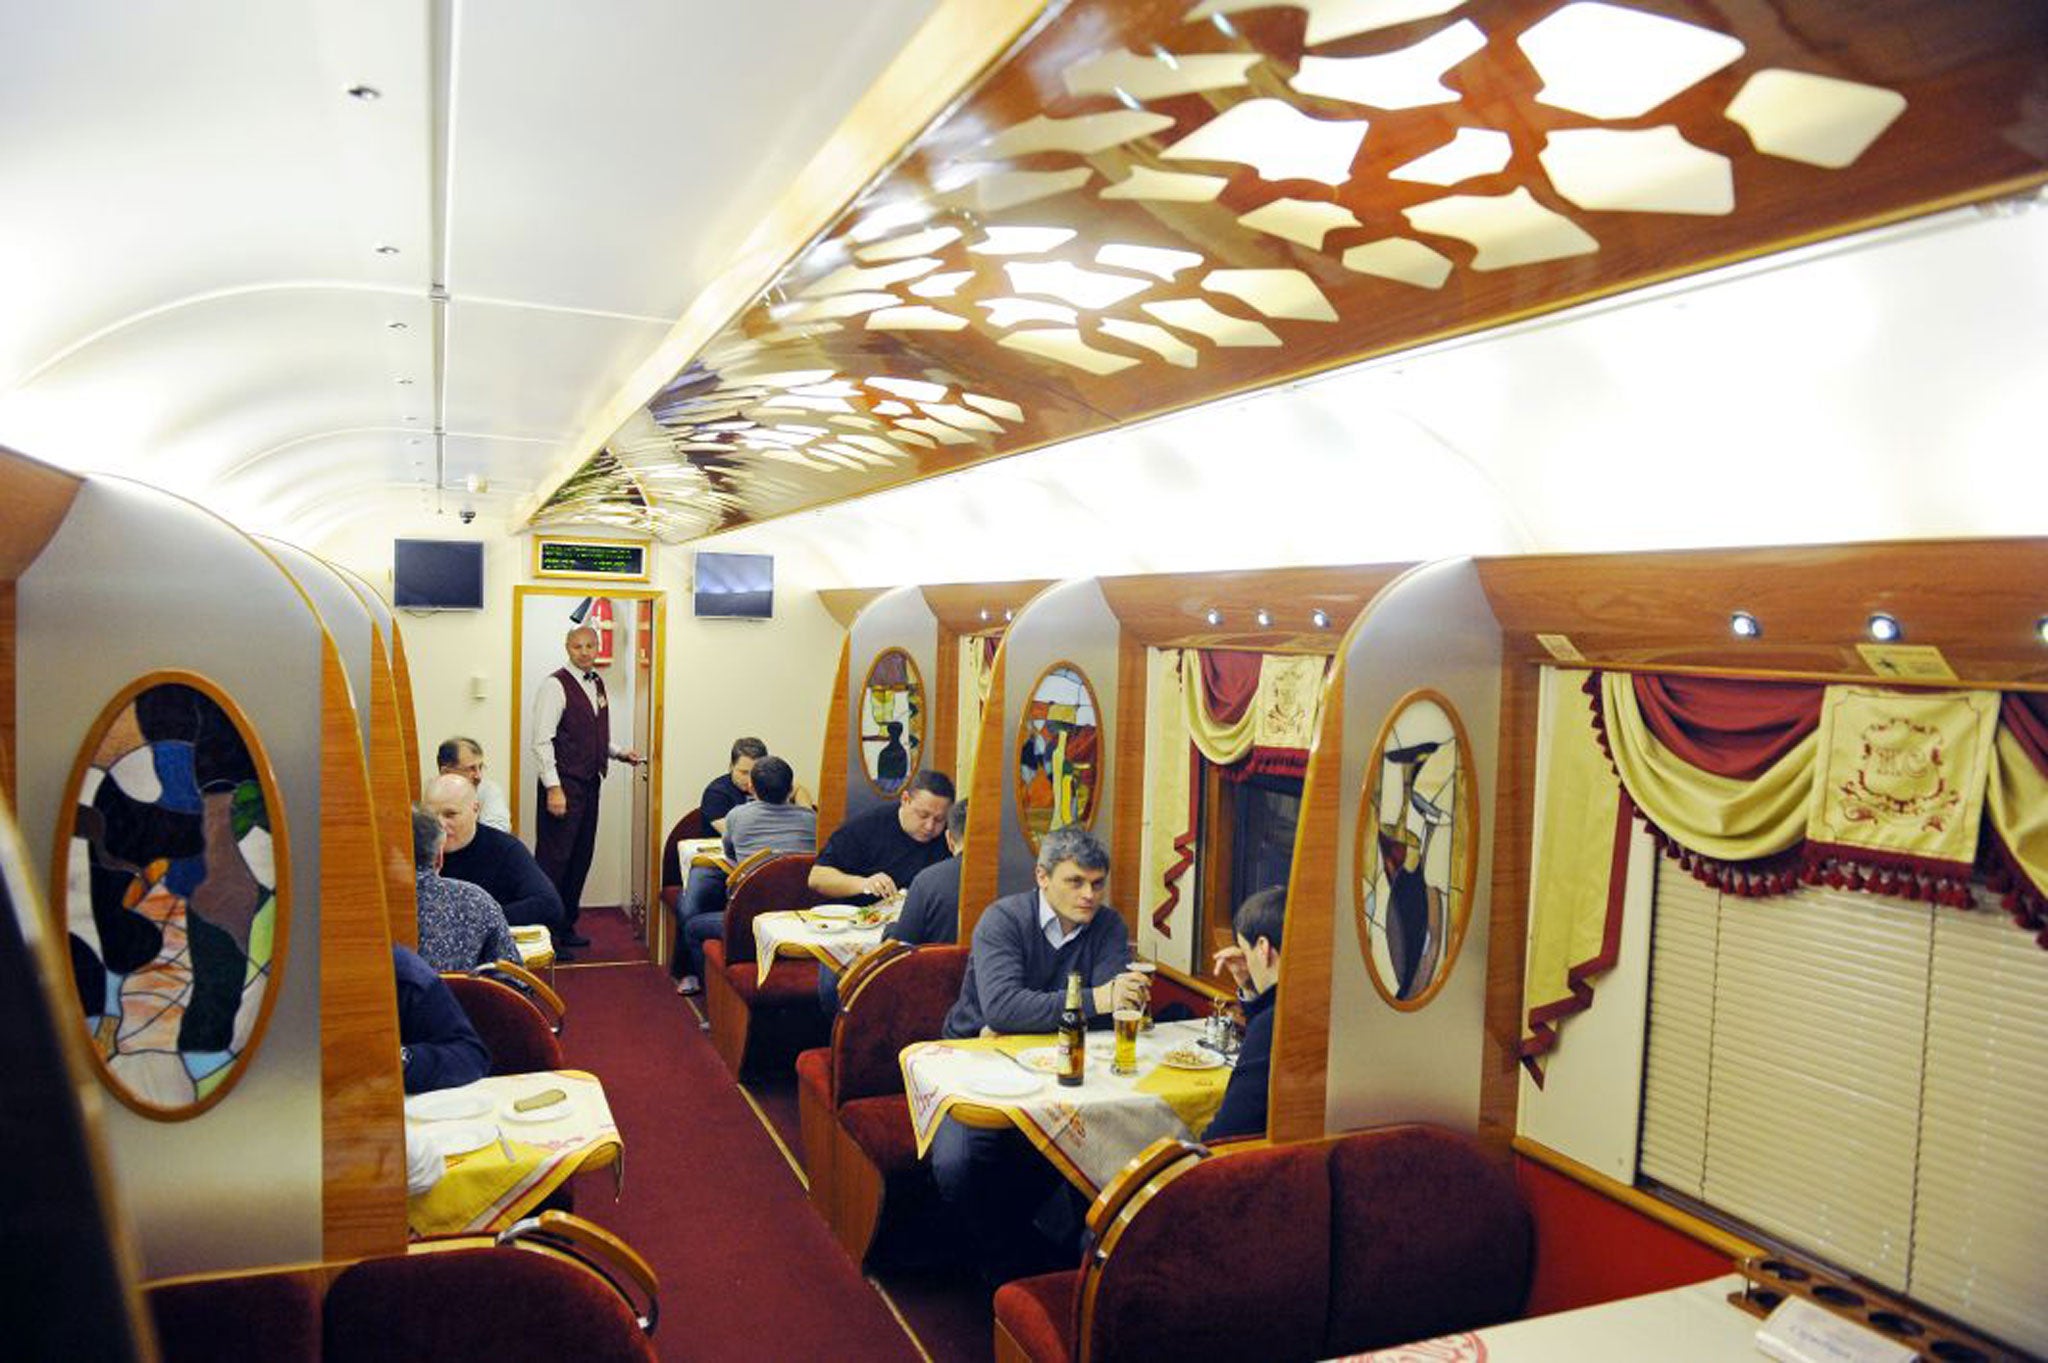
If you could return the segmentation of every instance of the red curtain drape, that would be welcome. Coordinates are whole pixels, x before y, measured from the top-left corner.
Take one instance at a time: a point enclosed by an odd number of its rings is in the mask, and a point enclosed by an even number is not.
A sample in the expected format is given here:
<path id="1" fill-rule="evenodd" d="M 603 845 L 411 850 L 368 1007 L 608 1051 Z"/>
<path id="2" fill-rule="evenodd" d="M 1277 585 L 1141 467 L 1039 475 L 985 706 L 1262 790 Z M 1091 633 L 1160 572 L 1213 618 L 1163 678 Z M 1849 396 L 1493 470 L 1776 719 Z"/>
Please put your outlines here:
<path id="1" fill-rule="evenodd" d="M 1206 712 L 1219 724 L 1231 724 L 1239 720 L 1252 703 L 1258 688 L 1262 663 L 1261 654 L 1213 650 L 1201 650 L 1199 654 L 1201 679 Z"/>
<path id="2" fill-rule="evenodd" d="M 1733 779 L 1752 779 L 1768 769 L 1818 726 L 1824 689 L 1820 684 L 1637 674 L 1631 680 L 1644 721 L 1668 750 L 1701 770 Z"/>

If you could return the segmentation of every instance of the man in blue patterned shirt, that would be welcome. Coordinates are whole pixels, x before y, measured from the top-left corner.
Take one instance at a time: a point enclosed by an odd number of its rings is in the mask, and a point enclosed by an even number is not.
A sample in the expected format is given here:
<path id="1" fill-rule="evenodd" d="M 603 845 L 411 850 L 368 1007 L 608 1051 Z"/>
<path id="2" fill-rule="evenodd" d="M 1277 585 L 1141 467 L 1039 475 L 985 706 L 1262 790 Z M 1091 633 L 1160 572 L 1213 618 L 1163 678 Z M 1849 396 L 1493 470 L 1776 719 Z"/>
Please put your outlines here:
<path id="1" fill-rule="evenodd" d="M 418 954 L 438 971 L 461 972 L 492 960 L 520 960 L 502 909 L 483 888 L 465 881 L 445 879 L 440 875 L 446 833 L 438 817 L 417 804 L 412 810 L 417 896 Z"/>

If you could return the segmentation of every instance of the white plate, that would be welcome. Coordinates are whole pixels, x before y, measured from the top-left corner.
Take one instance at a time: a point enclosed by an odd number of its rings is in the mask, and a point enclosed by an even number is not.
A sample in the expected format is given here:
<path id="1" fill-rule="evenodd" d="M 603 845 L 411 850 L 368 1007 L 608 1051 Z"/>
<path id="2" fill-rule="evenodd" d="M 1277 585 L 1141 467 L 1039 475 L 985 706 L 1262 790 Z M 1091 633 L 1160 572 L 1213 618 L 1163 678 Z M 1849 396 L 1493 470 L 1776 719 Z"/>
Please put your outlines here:
<path id="1" fill-rule="evenodd" d="M 1055 1077 L 1063 1069 L 1063 1059 L 1058 1046 L 1041 1046 L 1014 1053 L 1017 1059 L 1037 1073 Z"/>
<path id="2" fill-rule="evenodd" d="M 817 919 L 851 921 L 860 910 L 856 906 L 845 904 L 823 904 L 812 908 L 807 911 L 810 917 Z"/>
<path id="3" fill-rule="evenodd" d="M 848 922 L 836 920 L 829 920 L 825 921 L 813 921 L 808 926 L 813 933 L 835 933 L 847 930 L 851 926 Z"/>
<path id="4" fill-rule="evenodd" d="M 404 1100 L 405 1116 L 411 1120 L 423 1122 L 458 1120 L 483 1116 L 491 1110 L 492 1100 L 483 1093 L 466 1089 L 449 1089 L 410 1096 Z"/>
<path id="5" fill-rule="evenodd" d="M 430 1139 L 433 1147 L 444 1157 L 467 1153 L 495 1144 L 498 1138 L 497 1130 L 492 1124 L 472 1122 L 433 1127 L 422 1133 Z"/>
<path id="6" fill-rule="evenodd" d="M 967 1079 L 963 1086 L 970 1092 L 984 1097 L 1007 1098 L 1024 1096 L 1041 1090 L 1045 1081 L 1041 1078 L 1006 1065 L 1000 1069 L 990 1068 Z"/>
<path id="7" fill-rule="evenodd" d="M 515 1108 L 514 1103 L 530 1095 L 521 1094 L 505 1100 L 500 1109 L 500 1115 L 506 1120 L 519 1123 L 537 1124 L 551 1122 L 568 1116 L 574 1108 L 573 1100 L 567 1097 L 542 1107 L 522 1111 Z"/>
<path id="8" fill-rule="evenodd" d="M 1160 1055 L 1159 1063 L 1170 1068 L 1199 1071 L 1223 1067 L 1226 1063 L 1225 1058 L 1218 1053 L 1204 1049 L 1191 1042 L 1181 1042 Z"/>

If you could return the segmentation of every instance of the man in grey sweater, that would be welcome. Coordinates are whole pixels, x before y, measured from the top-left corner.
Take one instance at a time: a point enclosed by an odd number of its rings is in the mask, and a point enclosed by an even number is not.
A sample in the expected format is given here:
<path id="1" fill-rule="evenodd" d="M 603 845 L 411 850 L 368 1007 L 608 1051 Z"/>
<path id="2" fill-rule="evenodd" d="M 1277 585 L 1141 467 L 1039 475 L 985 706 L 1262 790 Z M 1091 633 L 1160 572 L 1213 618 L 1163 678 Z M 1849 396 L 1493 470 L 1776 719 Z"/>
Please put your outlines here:
<path id="1" fill-rule="evenodd" d="M 791 766 L 780 758 L 765 755 L 754 762 L 750 777 L 755 798 L 727 813 L 722 847 L 727 863 L 735 867 L 760 850 L 778 854 L 815 852 L 816 848 L 816 812 L 791 801 L 795 778 Z M 701 879 L 697 873 L 705 868 L 693 868 L 679 912 L 680 929 L 677 950 L 683 964 L 677 992 L 694 995 L 701 987 L 704 941 L 723 937 L 725 878 L 722 872 L 710 871 Z"/>
<path id="2" fill-rule="evenodd" d="M 944 1037 L 962 1038 L 991 1033 L 1048 1033 L 1057 1029 L 1069 973 L 1083 975 L 1083 1009 L 1091 1023 L 1109 1017 L 1117 1007 L 1142 1007 L 1148 999 L 1148 978 L 1127 968 L 1132 956 L 1128 930 L 1119 913 L 1105 902 L 1110 857 L 1104 844 L 1085 828 L 1061 827 L 1044 836 L 1035 867 L 1036 890 L 1002 898 L 989 905 L 976 924 L 961 994 L 945 1020 Z M 1071 1226 L 1058 1225 L 1049 1244 L 1041 1237 L 1048 1203 L 1062 1203 L 1063 1180 L 1017 1131 L 974 1129 L 947 1117 L 935 1134 L 930 1151 L 933 1174 L 942 1196 L 959 1216 L 984 1276 L 994 1284 L 1051 1266 L 1072 1267 Z"/>

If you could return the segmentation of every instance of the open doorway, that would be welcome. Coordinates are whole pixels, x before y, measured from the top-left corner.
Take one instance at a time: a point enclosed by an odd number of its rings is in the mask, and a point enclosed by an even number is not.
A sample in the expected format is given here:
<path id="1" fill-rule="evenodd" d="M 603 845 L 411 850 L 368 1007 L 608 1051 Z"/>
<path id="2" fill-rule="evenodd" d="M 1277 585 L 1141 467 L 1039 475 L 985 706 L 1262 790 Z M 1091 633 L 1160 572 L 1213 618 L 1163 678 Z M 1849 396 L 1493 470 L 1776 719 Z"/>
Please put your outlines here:
<path id="1" fill-rule="evenodd" d="M 657 901 L 659 803 L 662 717 L 662 592 L 521 585 L 514 590 L 513 680 L 515 700 L 510 748 L 513 779 L 510 791 L 515 834 L 530 847 L 534 846 L 539 794 L 533 723 L 535 699 L 543 680 L 566 663 L 564 639 L 571 629 L 587 626 L 598 632 L 598 653 L 593 665 L 604 682 L 613 744 L 638 751 L 646 760 L 638 769 L 612 764 L 602 786 L 596 844 L 582 902 L 586 910 L 615 906 L 624 911 L 641 940 L 647 940 L 648 907 Z"/>

